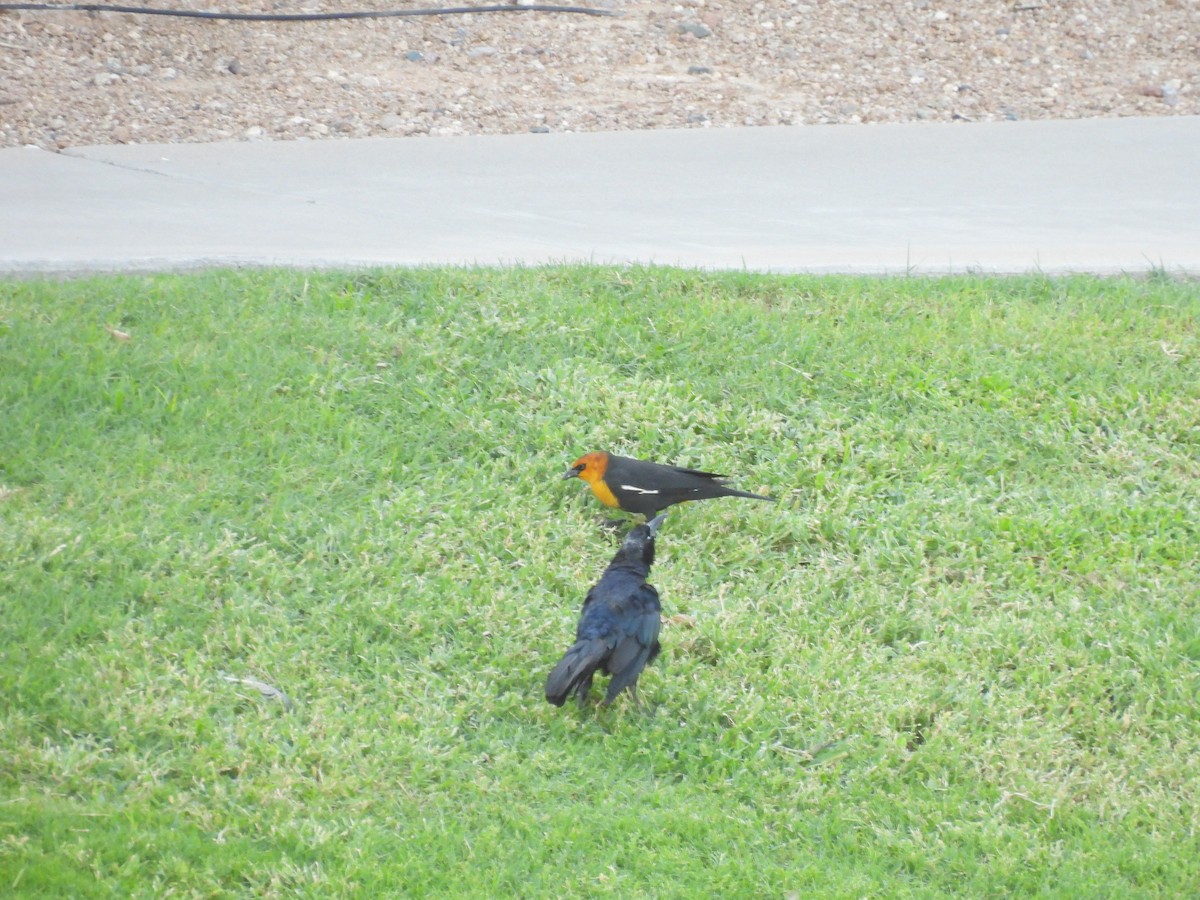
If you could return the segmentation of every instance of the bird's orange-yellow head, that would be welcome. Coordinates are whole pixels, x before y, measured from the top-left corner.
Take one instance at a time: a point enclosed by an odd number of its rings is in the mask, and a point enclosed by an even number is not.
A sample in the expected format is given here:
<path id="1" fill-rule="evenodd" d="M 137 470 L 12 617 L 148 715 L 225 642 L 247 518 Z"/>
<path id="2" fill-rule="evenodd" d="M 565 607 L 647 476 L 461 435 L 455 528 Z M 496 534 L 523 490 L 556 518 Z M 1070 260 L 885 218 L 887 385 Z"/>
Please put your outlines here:
<path id="1" fill-rule="evenodd" d="M 614 507 L 619 505 L 615 497 L 604 481 L 604 476 L 608 467 L 609 456 L 607 452 L 599 451 L 586 454 L 578 459 L 564 475 L 564 479 L 576 477 L 580 478 L 587 482 L 598 499 L 607 505 Z"/>
<path id="2" fill-rule="evenodd" d="M 593 485 L 604 477 L 608 464 L 608 454 L 602 451 L 589 453 L 579 458 L 565 474 L 563 478 L 579 477 Z"/>

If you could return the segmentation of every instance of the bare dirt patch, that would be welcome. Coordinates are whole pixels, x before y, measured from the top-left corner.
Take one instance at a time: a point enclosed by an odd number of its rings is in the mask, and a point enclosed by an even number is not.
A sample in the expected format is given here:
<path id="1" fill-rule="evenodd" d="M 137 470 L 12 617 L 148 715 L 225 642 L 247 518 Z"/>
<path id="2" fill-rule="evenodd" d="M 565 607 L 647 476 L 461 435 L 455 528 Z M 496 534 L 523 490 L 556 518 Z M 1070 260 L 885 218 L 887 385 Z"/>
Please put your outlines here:
<path id="1" fill-rule="evenodd" d="M 1200 113 L 1200 5 L 1193 0 L 1099 0 L 1022 2 L 911 0 L 907 2 L 687 0 L 671 5 L 638 0 L 601 0 L 593 5 L 618 13 L 610 18 L 531 12 L 306 23 L 239 23 L 106 13 L 0 12 L 0 146 L 35 145 L 50 149 L 89 144 L 611 130 L 739 125 L 1065 118 Z M 312 0 L 160 0 L 163 8 L 215 9 L 237 12 L 287 12 L 416 7 L 401 0 L 319 5 Z"/>

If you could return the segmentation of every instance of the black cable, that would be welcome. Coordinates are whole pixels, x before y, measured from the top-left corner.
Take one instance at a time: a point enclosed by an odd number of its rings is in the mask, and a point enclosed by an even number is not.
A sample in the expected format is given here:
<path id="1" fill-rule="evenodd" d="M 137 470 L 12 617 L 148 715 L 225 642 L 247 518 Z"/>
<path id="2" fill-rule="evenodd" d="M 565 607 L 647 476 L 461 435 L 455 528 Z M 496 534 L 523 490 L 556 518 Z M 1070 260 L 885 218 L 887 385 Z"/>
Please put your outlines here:
<path id="1" fill-rule="evenodd" d="M 579 14 L 597 16 L 615 16 L 613 11 L 584 7 L 548 5 L 501 5 L 348 12 L 280 14 L 258 13 L 231 13 L 161 9 L 115 5 L 78 4 L 0 3 L 0 11 L 71 11 L 104 12 L 169 16 L 187 18 L 264 22 L 279 21 L 315 21 L 422 16 L 458 15 L 471 13 L 538 12 Z"/>

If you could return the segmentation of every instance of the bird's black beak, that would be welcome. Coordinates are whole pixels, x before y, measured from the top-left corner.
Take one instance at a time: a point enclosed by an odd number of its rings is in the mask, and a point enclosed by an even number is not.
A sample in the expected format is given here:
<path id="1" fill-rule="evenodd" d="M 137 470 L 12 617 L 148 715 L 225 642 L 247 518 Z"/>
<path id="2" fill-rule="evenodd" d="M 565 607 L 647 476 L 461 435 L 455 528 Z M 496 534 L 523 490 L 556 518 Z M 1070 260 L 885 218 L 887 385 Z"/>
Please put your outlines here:
<path id="1" fill-rule="evenodd" d="M 655 538 L 659 529 L 667 517 L 667 512 L 662 512 L 647 523 L 651 538 Z"/>
<path id="2" fill-rule="evenodd" d="M 577 466 L 568 470 L 562 477 L 565 480 L 579 476 L 583 466 Z"/>

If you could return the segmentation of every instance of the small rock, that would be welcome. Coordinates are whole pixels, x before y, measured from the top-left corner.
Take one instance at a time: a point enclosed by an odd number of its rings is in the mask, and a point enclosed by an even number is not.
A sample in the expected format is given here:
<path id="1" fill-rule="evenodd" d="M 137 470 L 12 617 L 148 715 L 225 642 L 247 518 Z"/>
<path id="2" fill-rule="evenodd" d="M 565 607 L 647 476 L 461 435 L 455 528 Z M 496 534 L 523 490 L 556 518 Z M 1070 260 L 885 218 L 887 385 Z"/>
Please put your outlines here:
<path id="1" fill-rule="evenodd" d="M 389 131 L 402 129 L 405 123 L 403 117 L 395 113 L 388 113 L 381 116 L 378 122 L 379 127 Z"/>
<path id="2" fill-rule="evenodd" d="M 499 52 L 496 48 L 489 46 L 481 46 L 469 49 L 467 55 L 469 59 L 476 59 L 490 57 L 495 55 Z"/>
<path id="3" fill-rule="evenodd" d="M 713 70 L 711 66 L 697 65 L 688 66 L 687 74 L 692 75 L 697 75 L 712 74 Z"/>
<path id="4" fill-rule="evenodd" d="M 550 133 L 550 127 L 543 125 L 533 125 L 535 126 L 530 126 L 529 131 L 530 133 L 541 134 Z"/>
<path id="5" fill-rule="evenodd" d="M 236 76 L 245 74 L 245 69 L 239 60 L 235 58 L 229 62 L 227 68 L 230 73 Z"/>
<path id="6" fill-rule="evenodd" d="M 419 51 L 414 50 L 405 54 L 405 59 L 411 62 L 420 62 L 424 60 L 424 55 Z"/>
<path id="7" fill-rule="evenodd" d="M 243 135 L 245 139 L 251 140 L 261 138 L 265 133 L 265 129 L 260 126 L 251 126 L 244 131 Z"/>
<path id="8" fill-rule="evenodd" d="M 706 26 L 697 22 L 685 22 L 678 25 L 676 29 L 677 33 L 682 34 L 689 34 L 696 38 L 705 38 L 711 35 L 712 31 Z"/>
<path id="9" fill-rule="evenodd" d="M 120 80 L 120 76 L 111 72 L 97 73 L 93 78 L 93 83 L 98 87 L 105 87 L 115 83 Z"/>
<path id="10" fill-rule="evenodd" d="M 1138 87 L 1138 93 L 1143 96 L 1162 98 L 1164 94 L 1162 85 L 1150 84 L 1143 84 Z"/>

